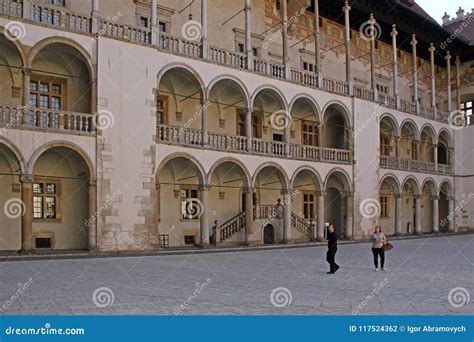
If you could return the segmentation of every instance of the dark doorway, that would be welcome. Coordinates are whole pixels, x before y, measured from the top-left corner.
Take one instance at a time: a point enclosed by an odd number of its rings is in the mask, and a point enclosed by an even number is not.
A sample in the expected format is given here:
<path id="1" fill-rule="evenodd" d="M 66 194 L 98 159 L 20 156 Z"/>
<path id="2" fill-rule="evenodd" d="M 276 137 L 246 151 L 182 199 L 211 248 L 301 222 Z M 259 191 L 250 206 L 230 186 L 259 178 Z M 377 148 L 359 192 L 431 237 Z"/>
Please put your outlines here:
<path id="1" fill-rule="evenodd" d="M 273 244 L 274 242 L 274 229 L 273 225 L 269 224 L 267 224 L 264 228 L 264 244 Z"/>

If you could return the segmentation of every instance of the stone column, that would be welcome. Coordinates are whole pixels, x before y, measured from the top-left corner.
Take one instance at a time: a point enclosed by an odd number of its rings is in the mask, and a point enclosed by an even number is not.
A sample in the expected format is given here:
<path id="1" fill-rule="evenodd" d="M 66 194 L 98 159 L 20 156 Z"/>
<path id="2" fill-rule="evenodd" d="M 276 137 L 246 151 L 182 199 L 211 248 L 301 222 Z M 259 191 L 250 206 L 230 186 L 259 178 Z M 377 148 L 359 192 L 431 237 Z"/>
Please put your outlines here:
<path id="1" fill-rule="evenodd" d="M 160 240 L 160 231 L 161 211 L 161 187 L 160 183 L 156 182 L 155 185 L 155 223 L 156 227 L 157 245 L 156 249 L 161 249 Z"/>
<path id="2" fill-rule="evenodd" d="M 248 245 L 251 239 L 251 235 L 253 234 L 253 226 L 254 222 L 253 213 L 254 209 L 253 202 L 253 197 L 254 189 L 252 188 L 247 188 L 244 190 L 245 202 L 245 222 L 246 226 L 245 235 L 245 241 Z"/>
<path id="3" fill-rule="evenodd" d="M 247 61 L 247 69 L 252 71 L 253 67 L 253 53 L 251 39 L 251 0 L 245 0 L 245 5 L 244 9 L 245 13 L 245 49 Z"/>
<path id="4" fill-rule="evenodd" d="M 245 123 L 245 127 L 247 142 L 247 151 L 250 152 L 252 151 L 252 110 L 249 108 L 246 109 Z"/>
<path id="5" fill-rule="evenodd" d="M 320 241 L 324 241 L 325 218 L 324 211 L 325 202 L 324 200 L 325 196 L 325 192 L 323 191 L 319 191 L 321 192 L 317 192 L 318 200 L 318 206 L 317 211 L 318 209 L 317 226 L 317 239 Z"/>
<path id="6" fill-rule="evenodd" d="M 396 108 L 400 108 L 400 97 L 399 93 L 398 76 L 398 66 L 397 43 L 397 37 L 398 33 L 396 29 L 396 25 L 392 25 L 392 29 L 391 33 L 392 39 L 392 66 L 393 90 L 393 97 L 395 98 L 396 104 Z"/>
<path id="7" fill-rule="evenodd" d="M 205 99 L 201 101 L 201 119 L 202 139 L 202 145 L 204 146 L 208 146 L 209 142 L 208 135 L 208 103 L 207 99 Z"/>
<path id="8" fill-rule="evenodd" d="M 439 197 L 437 196 L 433 196 L 432 199 L 432 207 L 433 231 L 434 233 L 438 233 L 439 231 Z"/>
<path id="9" fill-rule="evenodd" d="M 448 197 L 448 206 L 449 210 L 448 215 L 448 228 L 449 232 L 455 232 L 457 231 L 455 223 L 455 219 L 456 215 L 455 210 L 455 204 L 454 197 Z"/>
<path id="10" fill-rule="evenodd" d="M 396 194 L 394 195 L 395 199 L 395 235 L 401 235 L 402 231 L 402 199 L 400 194 Z"/>
<path id="11" fill-rule="evenodd" d="M 200 187 L 201 196 L 202 212 L 200 219 L 200 244 L 203 248 L 209 246 L 209 232 L 210 228 L 209 217 L 209 199 L 210 185 L 205 185 Z"/>
<path id="12" fill-rule="evenodd" d="M 208 59 L 209 51 L 208 34 L 207 15 L 207 0 L 201 0 L 201 30 L 202 56 L 200 56 L 204 59 Z"/>
<path id="13" fill-rule="evenodd" d="M 435 164 L 438 164 L 438 144 L 434 144 L 433 147 L 433 159 Z"/>
<path id="14" fill-rule="evenodd" d="M 33 234 L 32 224 L 33 222 L 33 175 L 23 175 L 20 177 L 21 189 L 21 201 L 24 206 L 21 218 L 21 249 L 23 253 L 28 253 L 32 251 L 33 247 L 33 240 L 32 242 Z"/>
<path id="15" fill-rule="evenodd" d="M 353 228 L 353 197 L 351 192 L 345 192 L 342 197 L 345 197 L 345 213 L 346 217 L 345 224 L 345 239 L 350 240 L 354 239 Z"/>
<path id="16" fill-rule="evenodd" d="M 375 67 L 376 62 L 375 47 L 376 34 L 375 29 L 375 20 L 372 13 L 371 12 L 369 21 L 370 27 L 370 58 L 371 88 L 372 92 L 373 90 L 375 100 L 377 100 L 376 78 Z"/>
<path id="17" fill-rule="evenodd" d="M 417 52 L 416 45 L 417 47 L 417 42 L 415 34 L 414 35 L 413 33 L 411 42 L 412 50 L 413 62 L 412 62 L 413 84 L 413 102 L 415 103 L 416 107 L 416 113 L 418 114 L 420 111 L 420 105 L 418 99 L 418 87 L 417 66 Z"/>
<path id="18" fill-rule="evenodd" d="M 352 128 L 346 128 L 345 131 L 346 131 L 347 147 L 348 150 L 351 151 L 351 155 L 352 157 L 353 145 L 353 133 Z"/>
<path id="19" fill-rule="evenodd" d="M 323 124 L 320 122 L 317 127 L 318 131 L 318 147 L 323 147 L 323 141 L 324 143 L 323 136 Z"/>
<path id="20" fill-rule="evenodd" d="M 352 84 L 351 65 L 351 61 L 352 57 L 351 52 L 350 26 L 350 18 L 349 13 L 351 9 L 349 5 L 347 0 L 346 0 L 343 8 L 342 9 L 344 13 L 345 31 L 345 41 L 344 39 L 345 46 L 346 68 L 346 81 L 348 85 L 349 89 L 349 94 L 352 94 Z"/>
<path id="21" fill-rule="evenodd" d="M 158 0 L 152 0 L 151 3 L 151 41 L 152 45 L 157 46 L 159 45 L 159 25 L 158 18 L 157 14 Z"/>
<path id="22" fill-rule="evenodd" d="M 314 10 L 315 14 L 314 21 L 315 48 L 315 73 L 317 77 L 317 86 L 321 88 L 322 67 L 321 63 L 320 42 L 321 38 L 320 31 L 320 27 L 319 4 L 319 0 L 314 0 Z"/>
<path id="23" fill-rule="evenodd" d="M 400 145 L 401 137 L 399 136 L 397 136 L 395 137 L 396 141 L 396 158 L 399 159 L 401 157 L 400 152 Z"/>
<path id="24" fill-rule="evenodd" d="M 420 148 L 421 144 L 419 140 L 415 140 L 416 150 L 416 160 L 420 160 Z"/>
<path id="25" fill-rule="evenodd" d="M 32 0 L 23 0 L 22 15 L 23 19 L 27 20 L 31 20 L 32 10 Z"/>
<path id="26" fill-rule="evenodd" d="M 290 132 L 291 128 L 291 124 L 289 125 L 285 125 L 284 130 L 284 135 L 285 151 L 285 155 L 288 156 L 289 156 L 289 149 L 290 137 L 291 133 Z"/>
<path id="27" fill-rule="evenodd" d="M 23 77 L 23 90 L 22 97 L 23 95 L 22 103 L 25 109 L 21 111 L 23 116 L 21 119 L 21 124 L 33 125 L 34 123 L 34 114 L 32 118 L 32 111 L 28 110 L 31 106 L 30 105 L 30 86 L 32 70 L 28 68 L 24 68 L 22 69 Z"/>
<path id="28" fill-rule="evenodd" d="M 99 0 L 92 0 L 92 8 L 91 15 L 92 19 L 91 32 L 93 34 L 97 34 L 100 30 L 100 17 L 99 4 Z"/>
<path id="29" fill-rule="evenodd" d="M 287 243 L 291 241 L 291 229 L 292 231 L 291 222 L 291 190 L 289 189 L 285 189 L 282 191 L 283 199 L 283 224 L 284 238 L 284 242 Z"/>
<path id="30" fill-rule="evenodd" d="M 461 100 L 460 89 L 461 85 L 460 74 L 460 61 L 459 56 L 456 56 L 456 98 L 457 110 L 461 110 Z"/>
<path id="31" fill-rule="evenodd" d="M 88 188 L 88 209 L 89 217 L 88 226 L 88 230 L 89 250 L 92 251 L 97 248 L 97 223 L 98 219 L 97 212 L 97 185 L 95 180 L 90 180 Z"/>
<path id="32" fill-rule="evenodd" d="M 430 54 L 431 74 L 431 107 L 433 108 L 434 114 L 434 118 L 437 118 L 436 94 L 436 90 L 435 71 L 435 65 L 434 56 L 435 48 L 433 44 L 431 42 L 429 50 Z"/>
<path id="33" fill-rule="evenodd" d="M 281 1 L 281 2 L 282 28 L 283 56 L 282 63 L 284 67 L 285 71 L 285 79 L 289 79 L 290 77 L 289 59 L 288 52 L 288 23 L 287 6 L 287 2 L 285 1 Z"/>
<path id="34" fill-rule="evenodd" d="M 419 195 L 415 195 L 415 232 L 416 234 L 420 234 L 422 233 L 421 220 L 422 215 L 421 208 L 421 196 Z"/>
<path id="35" fill-rule="evenodd" d="M 452 102 L 451 83 L 451 56 L 449 51 L 448 51 L 445 58 L 446 59 L 447 73 L 447 98 L 448 108 L 448 112 L 451 112 L 452 110 Z"/>

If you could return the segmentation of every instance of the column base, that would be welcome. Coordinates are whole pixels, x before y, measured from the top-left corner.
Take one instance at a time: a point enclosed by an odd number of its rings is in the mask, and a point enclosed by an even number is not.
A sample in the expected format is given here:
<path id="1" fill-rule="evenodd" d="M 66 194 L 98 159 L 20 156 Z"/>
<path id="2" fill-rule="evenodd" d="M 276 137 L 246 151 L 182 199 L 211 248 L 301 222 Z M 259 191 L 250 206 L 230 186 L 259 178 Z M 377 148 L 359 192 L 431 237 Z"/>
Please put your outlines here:
<path id="1" fill-rule="evenodd" d="M 215 248 L 215 246 L 209 243 L 203 243 L 199 244 L 196 246 L 200 249 L 210 249 Z"/>

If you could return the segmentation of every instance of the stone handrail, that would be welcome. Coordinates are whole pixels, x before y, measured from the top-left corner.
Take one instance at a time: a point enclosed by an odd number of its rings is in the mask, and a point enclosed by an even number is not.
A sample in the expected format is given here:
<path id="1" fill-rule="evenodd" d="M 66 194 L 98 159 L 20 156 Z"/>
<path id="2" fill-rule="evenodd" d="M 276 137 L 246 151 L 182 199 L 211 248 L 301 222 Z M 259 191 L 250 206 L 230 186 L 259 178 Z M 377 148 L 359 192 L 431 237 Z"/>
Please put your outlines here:
<path id="1" fill-rule="evenodd" d="M 66 28 L 75 31 L 90 33 L 91 17 L 87 15 L 72 12 L 63 7 L 46 4 L 33 4 L 31 8 L 32 9 L 32 13 L 31 17 L 34 22 L 51 25 L 60 28 Z"/>
<path id="2" fill-rule="evenodd" d="M 47 109 L 35 108 L 30 110 L 30 115 L 32 115 L 32 123 L 33 127 L 43 129 L 51 129 L 65 131 L 71 131 L 85 133 L 95 133 L 96 129 L 96 125 L 93 121 L 95 117 L 91 114 Z M 23 119 L 23 123 L 25 123 L 26 119 Z"/>
<path id="3" fill-rule="evenodd" d="M 242 152 L 247 151 L 247 137 L 211 132 L 208 133 L 209 141 L 209 145 L 214 148 L 220 150 L 229 150 L 237 152 Z"/>
<path id="4" fill-rule="evenodd" d="M 238 53 L 224 49 L 211 46 L 209 52 L 210 60 L 215 63 L 229 66 L 240 69 L 246 68 L 246 54 Z"/>
<path id="5" fill-rule="evenodd" d="M 197 41 L 189 41 L 185 39 L 180 38 L 176 38 L 170 35 L 161 32 L 159 38 L 159 47 L 163 50 L 169 51 L 173 53 L 178 54 L 185 55 L 194 58 L 199 58 L 201 55 L 201 43 Z"/>
<path id="6" fill-rule="evenodd" d="M 254 70 L 258 73 L 273 77 L 278 77 L 276 78 L 284 79 L 285 77 L 285 69 L 283 65 L 282 64 L 272 63 L 263 60 L 258 58 L 254 58 Z"/>
<path id="7" fill-rule="evenodd" d="M 157 141 L 161 142 L 181 144 L 185 145 L 190 146 L 202 145 L 203 135 L 201 130 L 193 129 L 186 129 L 182 127 L 178 127 L 165 125 L 157 125 Z"/>
<path id="8" fill-rule="evenodd" d="M 291 81 L 295 83 L 300 84 L 314 88 L 318 87 L 318 76 L 315 74 L 311 72 L 304 71 L 292 68 L 291 71 Z"/>
<path id="9" fill-rule="evenodd" d="M 323 77 L 323 81 L 322 85 L 323 89 L 330 92 L 345 95 L 349 95 L 347 83 L 343 81 L 335 80 L 325 77 Z"/>
<path id="10" fill-rule="evenodd" d="M 380 166 L 385 168 L 398 169 L 399 167 L 399 160 L 397 157 L 387 156 L 381 156 L 380 159 Z"/>
<path id="11" fill-rule="evenodd" d="M 293 212 L 291 214 L 291 223 L 293 228 L 294 228 L 304 235 L 308 237 L 312 236 L 311 235 L 311 224 L 309 223 L 304 219 L 300 217 Z"/>
<path id="12" fill-rule="evenodd" d="M 283 215 L 283 205 L 258 205 L 254 207 L 254 218 L 257 219 L 282 219 Z"/>
<path id="13" fill-rule="evenodd" d="M 0 3 L 0 14 L 1 14 L 13 17 L 22 17 L 23 8 L 23 4 L 21 1 L 3 0 Z"/>
<path id="14" fill-rule="evenodd" d="M 285 154 L 285 148 L 286 144 L 282 142 L 272 141 L 268 141 L 261 139 L 253 138 L 252 141 L 252 151 L 261 154 L 269 155 L 284 156 Z"/>
<path id="15" fill-rule="evenodd" d="M 100 31 L 106 36 L 128 41 L 145 44 L 149 44 L 151 41 L 151 33 L 150 29 L 142 27 L 134 27 L 134 26 L 118 24 L 114 22 L 102 19 L 100 21 Z"/>
<path id="16" fill-rule="evenodd" d="M 389 156 L 380 156 L 380 167 L 384 168 L 395 169 L 406 171 L 412 171 L 428 173 L 436 174 L 437 173 L 445 175 L 452 175 L 452 166 L 448 165 L 431 162 L 413 160 L 406 158 L 400 158 Z"/>
<path id="17" fill-rule="evenodd" d="M 23 113 L 22 108 L 24 108 L 20 106 L 16 107 L 10 106 L 0 105 L 0 127 L 10 128 L 14 127 L 18 127 L 21 126 L 23 118 Z"/>
<path id="18" fill-rule="evenodd" d="M 294 158 L 297 159 L 310 160 L 315 161 L 319 161 L 320 159 L 320 151 L 319 147 L 315 146 L 304 145 L 298 144 L 294 144 L 290 143 L 289 146 L 289 155 Z"/>
<path id="19" fill-rule="evenodd" d="M 321 152 L 321 161 L 332 162 L 349 164 L 351 162 L 350 151 L 346 150 L 330 148 L 320 148 Z"/>
<path id="20" fill-rule="evenodd" d="M 240 213 L 224 223 L 220 226 L 220 242 L 222 242 L 228 239 L 234 235 L 236 233 L 245 229 L 245 212 Z"/>

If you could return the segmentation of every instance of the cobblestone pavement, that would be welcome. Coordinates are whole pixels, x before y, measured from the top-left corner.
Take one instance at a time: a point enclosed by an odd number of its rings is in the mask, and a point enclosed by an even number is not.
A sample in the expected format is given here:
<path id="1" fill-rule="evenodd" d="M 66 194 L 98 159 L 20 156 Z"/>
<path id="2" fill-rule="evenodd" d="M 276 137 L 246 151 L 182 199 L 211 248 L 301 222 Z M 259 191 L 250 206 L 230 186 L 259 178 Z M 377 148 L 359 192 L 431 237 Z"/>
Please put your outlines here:
<path id="1" fill-rule="evenodd" d="M 474 314 L 474 303 L 469 299 L 474 293 L 473 260 L 473 235 L 452 236 L 394 241 L 395 248 L 387 253 L 386 272 L 373 272 L 370 244 L 340 244 L 336 259 L 342 268 L 334 275 L 326 275 L 325 247 L 314 247 L 206 254 L 43 260 L 1 262 L 0 267 L 0 307 L 2 314 L 15 314 L 54 315 L 58 314 L 87 315 L 113 314 L 119 315 L 208 314 L 245 315 L 348 315 L 352 314 L 369 315 L 389 314 L 394 315 L 439 315 Z"/>

